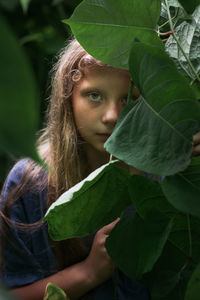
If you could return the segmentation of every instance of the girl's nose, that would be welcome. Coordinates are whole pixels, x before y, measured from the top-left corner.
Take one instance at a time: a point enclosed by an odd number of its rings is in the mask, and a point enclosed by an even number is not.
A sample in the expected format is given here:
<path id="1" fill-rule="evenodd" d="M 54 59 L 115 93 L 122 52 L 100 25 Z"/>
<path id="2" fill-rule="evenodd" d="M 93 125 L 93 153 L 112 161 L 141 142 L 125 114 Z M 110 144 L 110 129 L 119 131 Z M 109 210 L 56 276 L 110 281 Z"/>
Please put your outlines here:
<path id="1" fill-rule="evenodd" d="M 106 124 L 107 123 L 114 125 L 115 125 L 120 114 L 121 110 L 121 108 L 119 104 L 117 103 L 112 102 L 108 104 L 105 108 L 105 110 L 102 116 L 102 122 Z"/>

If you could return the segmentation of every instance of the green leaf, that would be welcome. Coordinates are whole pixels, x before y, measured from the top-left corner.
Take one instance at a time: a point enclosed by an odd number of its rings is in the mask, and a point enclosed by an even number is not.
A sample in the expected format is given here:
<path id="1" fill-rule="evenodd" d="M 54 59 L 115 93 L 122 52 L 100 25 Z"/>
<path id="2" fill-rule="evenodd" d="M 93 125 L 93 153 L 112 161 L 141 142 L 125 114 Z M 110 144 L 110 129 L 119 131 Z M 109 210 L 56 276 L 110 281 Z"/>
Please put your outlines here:
<path id="1" fill-rule="evenodd" d="M 184 300 L 199 300 L 200 290 L 200 264 L 198 264 L 192 275 L 190 280 L 187 286 L 186 292 Z"/>
<path id="2" fill-rule="evenodd" d="M 198 6 L 200 4 L 200 0 L 188 0 L 190 1 L 186 0 L 179 0 L 179 1 L 186 11 L 190 14 L 193 12 L 197 5 Z"/>
<path id="3" fill-rule="evenodd" d="M 127 189 L 127 183 L 130 176 L 128 172 L 116 166 L 116 163 L 111 163 L 102 166 L 93 172 L 85 179 L 60 196 L 58 200 L 51 205 L 44 218 L 48 222 L 49 234 L 55 240 L 61 240 L 73 237 L 80 237 L 94 232 L 104 225 L 109 223 L 120 216 L 121 212 L 130 204 L 129 195 Z"/>
<path id="4" fill-rule="evenodd" d="M 174 224 L 169 237 L 169 241 L 174 245 L 191 260 L 191 259 L 196 263 L 200 262 L 200 219 L 196 217 L 192 216 L 188 216 L 183 214 L 178 214 L 174 220 Z M 190 232 L 191 240 L 190 242 L 189 233 Z"/>
<path id="5" fill-rule="evenodd" d="M 0 107 L 0 151 L 5 152 L 10 152 L 16 156 L 28 156 L 38 161 L 39 160 L 35 145 L 36 138 L 35 137 L 35 133 L 38 127 L 38 114 L 39 110 L 38 101 L 38 93 L 32 71 L 24 53 L 4 20 L 0 16 L 0 30 L 1 36 L 0 59 L 0 63 L 1 67 L 0 72 L 0 92 L 1 96 Z"/>
<path id="6" fill-rule="evenodd" d="M 128 276 L 133 279 L 137 279 L 141 277 L 143 273 L 145 273 L 151 270 L 154 264 L 161 254 L 169 234 L 172 227 L 173 221 L 155 209 L 147 213 L 144 219 L 140 218 L 136 213 L 127 216 L 118 222 L 107 239 L 106 242 L 106 247 L 110 256 L 118 267 Z"/>
<path id="7" fill-rule="evenodd" d="M 192 137 L 200 128 L 200 104 L 195 100 L 195 96 L 186 79 L 177 70 L 175 65 L 165 52 L 160 49 L 160 48 L 139 43 L 135 43 L 133 47 L 130 59 L 130 72 L 132 77 L 142 96 L 137 100 L 135 104 L 130 104 L 128 108 L 122 114 L 111 136 L 104 145 L 105 149 L 119 159 L 125 161 L 126 163 L 146 172 L 161 175 L 170 175 L 183 170 L 189 165 L 193 146 L 192 141 Z"/>
<path id="8" fill-rule="evenodd" d="M 196 96 L 196 98 L 199 102 L 200 100 L 200 85 L 197 81 L 193 83 L 192 87 Z"/>
<path id="9" fill-rule="evenodd" d="M 20 0 L 21 5 L 23 9 L 24 13 L 26 13 L 28 9 L 29 5 L 31 1 L 32 0 Z"/>
<path id="10" fill-rule="evenodd" d="M 166 199 L 159 183 L 160 182 L 154 181 L 146 177 L 137 175 L 135 175 L 130 177 L 129 182 L 128 188 L 130 196 L 130 198 L 138 214 L 143 218 L 153 209 L 156 207 L 160 212 L 166 214 L 166 216 L 172 216 L 177 213 L 177 211 Z"/>
<path id="11" fill-rule="evenodd" d="M 59 287 L 52 283 L 48 283 L 46 287 L 45 295 L 43 300 L 67 300 L 67 296 L 65 292 Z"/>
<path id="12" fill-rule="evenodd" d="M 153 300 L 159 299 L 160 300 L 169 295 L 172 290 L 176 287 L 180 280 L 180 273 L 178 272 L 173 271 L 169 270 L 163 270 L 161 269 L 159 273 L 155 274 L 154 281 L 155 279 L 155 282 L 152 287 L 151 290 L 151 295 Z"/>
<path id="13" fill-rule="evenodd" d="M 192 22 L 183 22 L 175 28 L 175 33 L 179 40 L 186 54 L 189 58 L 195 69 L 198 74 L 200 74 L 200 50 L 199 52 L 200 44 L 200 4 L 195 10 L 192 16 Z M 189 77 L 193 79 L 196 78 L 190 67 L 185 57 L 182 53 L 178 47 L 176 42 L 172 36 L 170 36 L 167 41 L 165 45 L 166 50 L 175 62 L 178 68 L 184 75 Z"/>
<path id="14" fill-rule="evenodd" d="M 174 207 L 183 212 L 188 213 L 200 217 L 200 158 L 197 157 L 192 159 L 191 163 L 188 168 L 184 171 L 173 176 L 166 177 L 161 183 L 162 189 L 165 195 L 168 200 Z"/>
<path id="15" fill-rule="evenodd" d="M 155 182 L 145 177 L 134 175 L 129 179 L 129 190 L 133 204 L 138 214 L 143 218 L 148 214 L 148 212 L 155 208 L 161 213 L 169 217 L 173 217 L 173 225 L 170 231 L 167 243 L 162 252 L 159 259 L 154 265 L 152 271 L 143 275 L 141 282 L 145 284 L 150 288 L 152 300 L 182 300 L 184 293 L 186 284 L 190 277 L 191 262 L 200 262 L 200 219 L 195 217 L 190 217 L 190 226 L 188 223 L 188 217 L 179 212 L 170 205 L 166 199 L 158 182 Z M 192 237 L 191 245 L 190 246 L 189 229 Z M 157 225 L 159 228 L 159 221 Z"/>
<path id="16" fill-rule="evenodd" d="M 162 253 L 162 254 L 154 266 L 151 272 L 148 273 L 143 276 L 142 281 L 145 285 L 149 287 L 151 295 L 152 300 L 183 300 L 187 282 L 191 275 L 191 267 L 190 263 L 187 263 L 187 257 L 177 248 L 171 243 L 167 242 Z"/>
<path id="17" fill-rule="evenodd" d="M 190 225 L 188 223 L 188 219 L 187 215 L 182 214 L 171 205 L 167 200 L 162 190 L 161 185 L 157 182 L 153 181 L 148 178 L 142 176 L 134 175 L 129 179 L 129 183 L 128 187 L 130 195 L 131 200 L 138 214 L 143 218 L 144 218 L 149 211 L 156 207 L 159 212 L 164 214 L 170 217 L 174 217 L 174 223 L 168 240 L 174 245 L 182 252 L 186 255 L 191 256 L 195 262 L 200 262 L 200 219 L 192 216 L 189 217 Z M 192 239 L 191 246 L 192 250 L 192 254 L 190 254 L 190 246 L 189 235 L 188 231 L 190 227 Z"/>
<path id="18" fill-rule="evenodd" d="M 161 5 L 161 0 L 148 0 L 144 1 L 136 0 L 128 0 L 124 1 L 118 0 L 104 0 L 100 1 L 92 0 L 84 0 L 75 10 L 70 19 L 63 21 L 68 24 L 69 24 L 74 35 L 86 51 L 96 58 L 108 64 L 119 68 L 128 69 L 128 60 L 133 40 L 137 39 L 150 44 L 154 44 L 163 47 L 162 43 L 155 31 L 156 25 L 160 15 Z"/>

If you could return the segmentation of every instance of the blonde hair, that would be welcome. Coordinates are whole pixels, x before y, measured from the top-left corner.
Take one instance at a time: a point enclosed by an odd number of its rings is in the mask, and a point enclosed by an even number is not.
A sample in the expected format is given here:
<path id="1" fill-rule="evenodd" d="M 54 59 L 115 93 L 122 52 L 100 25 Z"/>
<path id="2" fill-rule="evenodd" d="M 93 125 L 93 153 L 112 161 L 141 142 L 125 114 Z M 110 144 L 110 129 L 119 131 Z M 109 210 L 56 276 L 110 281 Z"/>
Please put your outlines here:
<path id="1" fill-rule="evenodd" d="M 81 159 L 84 154 L 82 150 L 81 143 L 76 127 L 73 112 L 71 100 L 72 92 L 74 86 L 84 75 L 84 68 L 92 68 L 96 66 L 103 67 L 108 66 L 94 58 L 86 52 L 76 39 L 72 39 L 59 55 L 58 60 L 52 71 L 53 75 L 52 80 L 52 90 L 49 108 L 47 114 L 47 126 L 39 140 L 39 151 L 43 159 L 47 162 L 50 167 L 49 177 L 48 181 L 49 185 L 48 192 L 48 206 L 57 199 L 59 195 L 74 185 L 82 179 L 81 164 Z"/>

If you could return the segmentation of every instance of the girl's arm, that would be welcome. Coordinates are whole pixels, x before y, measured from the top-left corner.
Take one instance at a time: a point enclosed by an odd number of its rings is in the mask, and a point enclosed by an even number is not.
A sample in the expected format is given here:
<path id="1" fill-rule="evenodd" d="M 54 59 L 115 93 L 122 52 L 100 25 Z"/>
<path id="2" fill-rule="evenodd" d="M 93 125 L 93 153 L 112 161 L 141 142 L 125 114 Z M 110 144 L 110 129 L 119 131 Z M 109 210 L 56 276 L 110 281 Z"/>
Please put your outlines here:
<path id="1" fill-rule="evenodd" d="M 73 265 L 62 270 L 55 274 L 43 279 L 22 287 L 17 288 L 12 290 L 12 293 L 19 297 L 19 299 L 28 300 L 38 300 L 43 299 L 46 287 L 49 282 L 53 283 L 63 289 L 71 300 L 73 299 L 77 299 L 103 282 L 110 277 L 114 269 L 114 265 L 105 248 L 105 242 L 107 237 L 110 233 L 113 228 L 119 220 L 119 218 L 108 225 L 103 227 L 96 234 L 92 246 L 91 250 L 87 258 L 81 262 Z"/>

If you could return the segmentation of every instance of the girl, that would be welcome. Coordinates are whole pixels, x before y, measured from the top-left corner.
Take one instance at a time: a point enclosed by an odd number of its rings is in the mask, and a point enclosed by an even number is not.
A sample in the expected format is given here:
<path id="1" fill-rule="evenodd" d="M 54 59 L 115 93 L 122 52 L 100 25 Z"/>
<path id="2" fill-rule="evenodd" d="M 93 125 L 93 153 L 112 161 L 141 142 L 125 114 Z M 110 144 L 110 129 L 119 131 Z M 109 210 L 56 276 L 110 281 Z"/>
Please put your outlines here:
<path id="1" fill-rule="evenodd" d="M 114 299 L 113 274 L 115 267 L 104 246 L 106 238 L 119 220 L 115 220 L 98 231 L 94 238 L 88 237 L 57 242 L 50 241 L 48 235 L 47 224 L 40 224 L 47 209 L 60 195 L 85 177 L 94 170 L 109 160 L 109 155 L 105 150 L 103 145 L 112 132 L 120 113 L 125 105 L 130 83 L 130 77 L 128 71 L 114 68 L 94 59 L 84 50 L 76 40 L 72 40 L 61 54 L 54 70 L 51 101 L 47 116 L 47 125 L 39 139 L 38 146 L 40 155 L 49 166 L 49 174 L 29 159 L 23 159 L 16 164 L 8 176 L 3 188 L 1 199 L 2 233 L 1 239 L 2 273 L 2 282 L 11 288 L 13 293 L 21 299 L 32 300 L 43 299 L 47 283 L 52 282 L 62 288 L 67 294 L 70 299 L 79 299 L 86 295 L 93 295 L 93 299 Z M 118 292 L 120 300 L 126 299 L 145 300 L 149 299 L 147 289 L 141 285 L 132 281 L 119 271 Z M 199 135 L 195 140 L 196 147 L 195 154 L 199 153 L 198 145 L 200 141 Z M 133 98 L 138 98 L 138 92 L 134 88 Z M 141 172 L 133 168 L 133 173 L 141 173 Z"/>
<path id="2" fill-rule="evenodd" d="M 49 166 L 49 174 L 29 159 L 24 159 L 18 162 L 11 171 L 4 185 L 1 199 L 2 231 L 1 243 L 2 269 L 2 282 L 11 288 L 13 293 L 21 299 L 43 299 L 46 286 L 48 282 L 52 282 L 66 291 L 70 299 L 77 299 L 94 290 L 94 299 L 113 299 L 113 282 L 111 278 L 114 268 L 114 264 L 108 255 L 104 246 L 106 238 L 119 220 L 114 221 L 97 232 L 92 242 L 90 237 L 59 242 L 50 241 L 48 235 L 47 224 L 41 225 L 41 221 L 48 207 L 65 191 L 87 176 L 91 172 L 103 164 L 109 162 L 109 155 L 105 150 L 103 145 L 112 132 L 121 111 L 125 105 L 129 89 L 130 79 L 128 71 L 117 69 L 106 65 L 90 56 L 80 45 L 76 40 L 72 40 L 66 49 L 62 52 L 54 69 L 54 75 L 52 83 L 52 94 L 47 117 L 47 125 L 38 143 L 39 154 Z M 121 293 L 120 299 L 148 299 L 147 290 L 142 286 L 133 282 L 121 274 L 119 293 Z M 138 97 L 136 88 L 133 96 Z M 122 289 L 127 289 L 126 294 Z"/>

